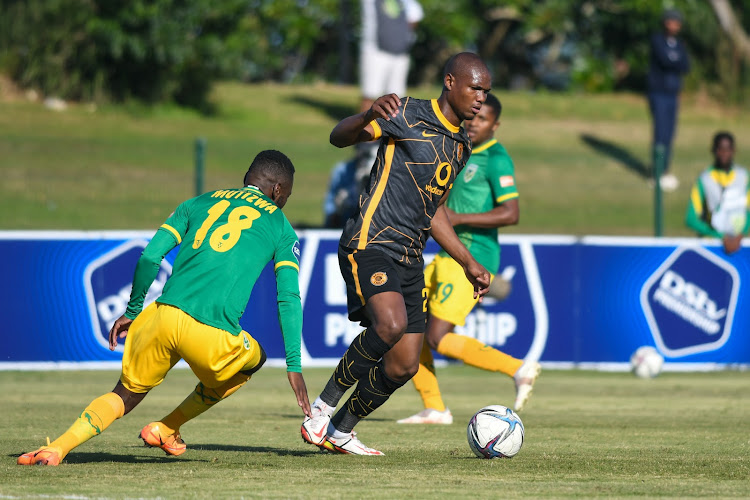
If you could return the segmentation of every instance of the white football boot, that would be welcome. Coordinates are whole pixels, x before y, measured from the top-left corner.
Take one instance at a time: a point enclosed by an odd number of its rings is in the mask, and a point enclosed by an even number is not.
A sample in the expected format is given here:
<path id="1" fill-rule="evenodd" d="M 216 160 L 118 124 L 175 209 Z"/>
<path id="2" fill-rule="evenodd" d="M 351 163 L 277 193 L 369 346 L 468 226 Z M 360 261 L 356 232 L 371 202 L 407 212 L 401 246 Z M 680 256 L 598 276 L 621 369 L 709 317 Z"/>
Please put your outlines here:
<path id="1" fill-rule="evenodd" d="M 344 454 L 349 454 L 373 456 L 384 456 L 383 452 L 368 447 L 361 442 L 357 437 L 356 432 L 352 431 L 352 432 L 336 439 L 330 432 L 326 437 L 322 447 L 327 450 L 332 452 L 336 452 Z"/>
<path id="2" fill-rule="evenodd" d="M 446 408 L 446 410 L 441 412 L 431 408 L 426 408 L 418 413 L 409 417 L 397 421 L 398 424 L 440 424 L 449 425 L 453 423 L 453 417 L 450 410 Z"/>
<path id="3" fill-rule="evenodd" d="M 517 371 L 514 375 L 516 390 L 516 397 L 514 407 L 514 411 L 521 411 L 524 407 L 531 395 L 534 384 L 541 372 L 541 365 L 535 361 L 526 361 Z"/>
<path id="4" fill-rule="evenodd" d="M 317 446 L 322 447 L 325 440 L 328 427 L 333 412 L 335 408 L 329 406 L 324 403 L 319 404 L 314 404 L 311 408 L 312 417 L 306 417 L 301 426 L 301 434 L 304 440 L 309 443 Z"/>

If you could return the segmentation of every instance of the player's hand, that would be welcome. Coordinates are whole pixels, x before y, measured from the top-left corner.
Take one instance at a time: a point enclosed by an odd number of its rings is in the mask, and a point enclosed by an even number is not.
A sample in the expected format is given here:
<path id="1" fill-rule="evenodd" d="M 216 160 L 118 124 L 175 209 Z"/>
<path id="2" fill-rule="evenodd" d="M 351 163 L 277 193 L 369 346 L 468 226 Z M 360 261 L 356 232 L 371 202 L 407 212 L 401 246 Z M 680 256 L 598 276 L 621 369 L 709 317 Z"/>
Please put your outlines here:
<path id="1" fill-rule="evenodd" d="M 377 118 L 382 118 L 389 121 L 392 117 L 396 117 L 399 111 L 398 109 L 401 104 L 400 98 L 395 94 L 388 94 L 377 98 L 367 112 L 367 123 Z"/>
<path id="2" fill-rule="evenodd" d="M 124 315 L 117 319 L 110 330 L 109 335 L 109 350 L 114 351 L 117 346 L 118 342 L 117 338 L 124 338 L 127 336 L 129 328 L 133 320 L 129 319 Z"/>
<path id="3" fill-rule="evenodd" d="M 465 266 L 464 271 L 467 278 L 474 287 L 473 299 L 478 299 L 480 303 L 484 295 L 486 295 L 489 290 L 490 280 L 491 282 L 490 274 L 484 267 L 475 260 L 473 259 Z"/>
<path id="4" fill-rule="evenodd" d="M 301 373 L 295 372 L 287 372 L 289 382 L 296 396 L 298 406 L 302 409 L 304 414 L 308 417 L 311 417 L 311 409 L 308 397 L 305 381 Z"/>
<path id="5" fill-rule="evenodd" d="M 722 239 L 724 249 L 727 254 L 731 254 L 739 250 L 741 246 L 742 235 L 735 235 L 737 236 L 729 235 L 724 235 Z"/>

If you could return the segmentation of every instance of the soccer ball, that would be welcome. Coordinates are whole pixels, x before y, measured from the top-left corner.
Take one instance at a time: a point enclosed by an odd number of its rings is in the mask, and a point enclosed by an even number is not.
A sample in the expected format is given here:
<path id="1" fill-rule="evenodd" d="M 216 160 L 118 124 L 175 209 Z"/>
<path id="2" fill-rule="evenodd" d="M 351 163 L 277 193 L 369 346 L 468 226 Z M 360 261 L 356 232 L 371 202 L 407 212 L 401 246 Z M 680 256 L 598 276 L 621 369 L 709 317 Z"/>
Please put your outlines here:
<path id="1" fill-rule="evenodd" d="M 472 450 L 478 457 L 487 459 L 498 458 L 510 458 L 516 455 L 521 449 L 524 439 L 524 426 L 518 415 L 510 409 L 501 405 L 491 405 L 481 409 L 471 418 L 467 430 L 467 439 Z"/>
<path id="2" fill-rule="evenodd" d="M 631 370 L 635 375 L 641 378 L 651 378 L 655 377 L 660 373 L 664 363 L 664 359 L 653 346 L 642 346 L 635 351 L 630 358 Z"/>

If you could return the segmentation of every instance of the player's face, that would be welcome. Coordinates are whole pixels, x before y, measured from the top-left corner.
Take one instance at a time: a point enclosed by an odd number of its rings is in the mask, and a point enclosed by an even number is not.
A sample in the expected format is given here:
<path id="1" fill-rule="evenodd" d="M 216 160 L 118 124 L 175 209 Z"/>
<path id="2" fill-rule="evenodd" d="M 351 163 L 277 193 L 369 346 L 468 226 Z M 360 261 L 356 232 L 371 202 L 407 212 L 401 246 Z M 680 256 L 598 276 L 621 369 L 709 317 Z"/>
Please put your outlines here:
<path id="1" fill-rule="evenodd" d="M 458 117 L 462 120 L 470 120 L 479 113 L 488 93 L 491 89 L 491 78 L 486 68 L 481 66 L 477 66 L 453 75 L 450 74 L 446 76 L 446 84 L 450 91 L 449 96 L 449 103 Z"/>
<path id="2" fill-rule="evenodd" d="M 489 106 L 485 105 L 480 110 L 473 119 L 469 120 L 464 123 L 464 127 L 474 146 L 479 145 L 493 138 L 496 131 L 499 125 L 494 109 Z"/>
<path id="3" fill-rule="evenodd" d="M 734 147 L 731 141 L 727 139 L 722 139 L 717 146 L 714 152 L 716 166 L 723 167 L 727 167 L 732 165 L 733 161 L 733 156 L 735 152 Z"/>

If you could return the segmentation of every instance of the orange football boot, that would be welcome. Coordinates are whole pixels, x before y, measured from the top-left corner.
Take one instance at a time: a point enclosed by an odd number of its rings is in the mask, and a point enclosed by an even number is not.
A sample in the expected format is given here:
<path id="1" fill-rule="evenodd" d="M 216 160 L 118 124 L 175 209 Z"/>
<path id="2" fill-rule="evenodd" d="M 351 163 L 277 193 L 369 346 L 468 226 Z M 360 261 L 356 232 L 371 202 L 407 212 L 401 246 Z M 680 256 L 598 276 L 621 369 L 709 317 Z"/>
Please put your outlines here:
<path id="1" fill-rule="evenodd" d="M 181 438 L 179 432 L 169 435 L 163 435 L 161 426 L 161 422 L 152 422 L 144 427 L 141 431 L 139 436 L 147 447 L 158 447 L 165 451 L 166 454 L 176 456 L 183 454 L 186 450 L 186 444 Z"/>
<path id="2" fill-rule="evenodd" d="M 17 465 L 39 465 L 58 466 L 61 460 L 62 450 L 58 448 L 48 447 L 44 446 L 34 451 L 23 454 L 17 458 Z"/>

